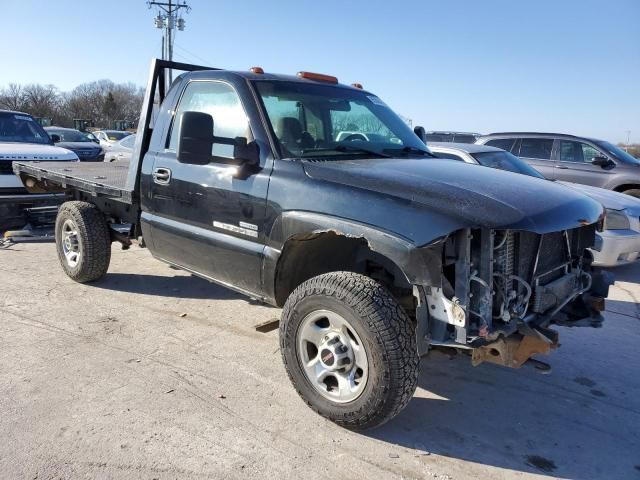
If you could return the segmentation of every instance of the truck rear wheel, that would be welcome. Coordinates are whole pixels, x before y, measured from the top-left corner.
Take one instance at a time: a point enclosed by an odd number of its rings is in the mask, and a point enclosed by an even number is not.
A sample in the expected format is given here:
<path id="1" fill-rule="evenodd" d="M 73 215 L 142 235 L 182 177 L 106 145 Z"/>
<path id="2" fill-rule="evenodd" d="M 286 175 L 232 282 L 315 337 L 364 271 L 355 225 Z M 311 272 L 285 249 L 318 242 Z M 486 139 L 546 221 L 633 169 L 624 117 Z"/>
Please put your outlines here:
<path id="1" fill-rule="evenodd" d="M 102 278 L 106 273 L 110 262 L 111 244 L 109 228 L 102 213 L 93 204 L 79 201 L 70 201 L 63 204 L 60 208 L 56 219 L 55 234 L 58 257 L 64 272 L 72 279 L 81 283 L 90 282 Z"/>
<path id="2" fill-rule="evenodd" d="M 358 430 L 376 427 L 396 416 L 409 402 L 416 388 L 419 369 L 419 357 L 417 352 L 414 325 L 400 305 L 382 285 L 368 277 L 350 272 L 332 272 L 312 278 L 295 289 L 284 306 L 280 327 L 280 346 L 285 367 L 292 383 L 303 400 L 317 413 L 346 428 Z"/>

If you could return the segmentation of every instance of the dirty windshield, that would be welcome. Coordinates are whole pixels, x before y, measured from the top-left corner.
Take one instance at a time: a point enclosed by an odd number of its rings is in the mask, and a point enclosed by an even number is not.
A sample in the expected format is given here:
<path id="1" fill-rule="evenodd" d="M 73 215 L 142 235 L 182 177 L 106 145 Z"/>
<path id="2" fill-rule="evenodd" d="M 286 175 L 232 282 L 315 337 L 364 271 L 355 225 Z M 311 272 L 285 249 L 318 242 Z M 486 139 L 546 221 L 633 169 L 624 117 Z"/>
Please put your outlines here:
<path id="1" fill-rule="evenodd" d="M 401 155 L 430 156 L 429 151 L 405 122 L 400 119 L 379 97 L 364 91 L 334 86 L 297 82 L 260 80 L 255 82 L 284 157 L 308 158 L 315 157 L 387 157 Z"/>
<path id="2" fill-rule="evenodd" d="M 51 144 L 50 138 L 41 126 L 30 116 L 18 113 L 8 112 L 0 112 L 0 142 L 15 142 L 22 143 Z"/>

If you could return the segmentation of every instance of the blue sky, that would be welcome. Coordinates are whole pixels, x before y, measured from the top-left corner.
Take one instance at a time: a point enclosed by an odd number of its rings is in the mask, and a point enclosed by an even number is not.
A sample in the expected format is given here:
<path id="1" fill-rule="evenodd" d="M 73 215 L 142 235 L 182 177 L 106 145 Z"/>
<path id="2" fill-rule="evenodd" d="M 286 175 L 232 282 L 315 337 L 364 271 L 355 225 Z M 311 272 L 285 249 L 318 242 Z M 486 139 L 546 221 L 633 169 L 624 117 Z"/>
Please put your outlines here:
<path id="1" fill-rule="evenodd" d="M 258 64 L 271 72 L 290 73 L 305 70 L 334 74 L 344 83 L 359 82 L 385 100 L 396 111 L 428 129 L 446 129 L 483 132 L 517 130 L 559 131 L 603 138 L 615 142 L 626 141 L 626 131 L 631 129 L 631 141 L 640 142 L 640 0 L 529 0 L 383 1 L 287 0 L 189 0 L 193 10 L 186 16 L 187 29 L 176 38 L 175 59 L 233 69 L 245 69 Z M 10 83 L 51 83 L 66 91 L 80 83 L 103 78 L 144 85 L 151 56 L 160 55 L 160 31 L 153 27 L 154 10 L 148 10 L 145 0 L 60 0 L 48 2 L 32 0 L 2 0 L 4 22 L 0 31 L 0 88 Z"/>

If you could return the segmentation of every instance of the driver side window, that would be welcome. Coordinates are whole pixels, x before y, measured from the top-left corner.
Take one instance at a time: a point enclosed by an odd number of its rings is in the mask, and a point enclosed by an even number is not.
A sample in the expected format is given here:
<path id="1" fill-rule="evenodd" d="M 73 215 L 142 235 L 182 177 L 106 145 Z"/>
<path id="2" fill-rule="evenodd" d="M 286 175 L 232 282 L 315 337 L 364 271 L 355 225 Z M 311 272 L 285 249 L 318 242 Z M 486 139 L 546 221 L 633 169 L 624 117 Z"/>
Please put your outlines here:
<path id="1" fill-rule="evenodd" d="M 591 163 L 594 157 L 599 156 L 603 156 L 603 154 L 593 147 L 584 143 L 573 141 L 562 140 L 560 143 L 560 147 L 559 151 L 560 161 L 583 163 Z"/>
<path id="2" fill-rule="evenodd" d="M 181 114 L 186 111 L 193 111 L 207 113 L 213 117 L 214 125 L 213 135 L 230 138 L 241 137 L 252 138 L 247 117 L 237 93 L 230 85 L 217 81 L 195 81 L 188 84 L 184 92 L 174 118 L 170 136 L 169 149 L 177 152 L 178 146 Z M 212 147 L 212 156 L 233 158 L 234 146 L 214 143 Z"/>

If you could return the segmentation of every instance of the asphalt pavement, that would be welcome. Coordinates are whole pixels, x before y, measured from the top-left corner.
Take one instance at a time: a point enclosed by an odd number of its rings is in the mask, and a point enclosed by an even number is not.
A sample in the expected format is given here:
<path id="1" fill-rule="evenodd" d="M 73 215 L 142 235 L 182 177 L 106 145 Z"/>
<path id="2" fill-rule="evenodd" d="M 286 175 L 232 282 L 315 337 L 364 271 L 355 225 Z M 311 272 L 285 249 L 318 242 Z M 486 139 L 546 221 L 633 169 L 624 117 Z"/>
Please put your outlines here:
<path id="1" fill-rule="evenodd" d="M 0 250 L 0 479 L 96 478 L 195 479 L 199 478 L 340 479 L 520 479 L 537 478 L 640 479 L 640 263 L 617 269 L 603 329 L 559 328 L 561 348 L 544 359 L 554 367 L 548 376 L 528 367 L 512 370 L 490 365 L 472 366 L 467 358 L 436 355 L 423 359 L 418 391 L 409 406 L 399 417 L 379 429 L 363 433 L 348 432 L 318 416 L 305 406 L 289 383 L 281 362 L 276 332 L 256 333 L 254 325 L 279 317 L 280 310 L 251 302 L 240 295 L 157 262 L 145 249 L 114 250 L 109 276 L 91 285 L 78 285 L 63 275 L 52 243 L 27 243 Z"/>

